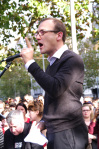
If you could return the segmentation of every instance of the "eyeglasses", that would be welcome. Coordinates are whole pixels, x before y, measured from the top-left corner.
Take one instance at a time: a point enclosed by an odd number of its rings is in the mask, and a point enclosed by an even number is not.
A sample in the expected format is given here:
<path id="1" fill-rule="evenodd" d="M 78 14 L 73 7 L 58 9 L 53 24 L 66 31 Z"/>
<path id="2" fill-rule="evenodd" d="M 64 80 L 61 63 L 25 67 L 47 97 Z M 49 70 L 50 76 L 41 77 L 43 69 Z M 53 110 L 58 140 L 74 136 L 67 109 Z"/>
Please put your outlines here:
<path id="1" fill-rule="evenodd" d="M 41 31 L 37 31 L 35 34 L 35 36 L 36 38 L 38 34 L 40 37 L 44 35 L 45 33 L 50 32 L 58 33 L 60 31 L 50 30 L 39 30 Z"/>
<path id="2" fill-rule="evenodd" d="M 91 110 L 82 110 L 83 112 L 87 112 Z"/>

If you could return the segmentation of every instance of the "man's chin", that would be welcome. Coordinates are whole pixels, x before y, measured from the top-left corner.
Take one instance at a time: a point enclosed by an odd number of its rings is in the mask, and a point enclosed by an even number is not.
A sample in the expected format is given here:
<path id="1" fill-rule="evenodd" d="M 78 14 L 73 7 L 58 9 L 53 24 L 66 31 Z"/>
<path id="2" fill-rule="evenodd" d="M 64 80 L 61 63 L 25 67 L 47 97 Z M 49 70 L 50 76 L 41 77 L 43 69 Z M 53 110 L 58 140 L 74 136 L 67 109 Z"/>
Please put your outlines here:
<path id="1" fill-rule="evenodd" d="M 46 50 L 40 49 L 40 53 L 43 54 L 47 53 L 44 51 Z"/>
<path id="2" fill-rule="evenodd" d="M 41 49 L 40 52 L 41 54 L 45 54 Z"/>
<path id="3" fill-rule="evenodd" d="M 20 134 L 18 133 L 11 133 L 16 136 Z"/>

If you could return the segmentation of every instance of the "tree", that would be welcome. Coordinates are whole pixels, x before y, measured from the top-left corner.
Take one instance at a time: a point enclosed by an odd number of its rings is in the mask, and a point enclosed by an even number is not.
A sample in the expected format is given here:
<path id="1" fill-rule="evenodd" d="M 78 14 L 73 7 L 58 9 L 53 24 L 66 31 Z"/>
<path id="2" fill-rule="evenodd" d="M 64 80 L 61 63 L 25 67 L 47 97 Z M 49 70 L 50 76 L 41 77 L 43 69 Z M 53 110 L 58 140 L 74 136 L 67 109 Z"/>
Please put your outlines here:
<path id="1" fill-rule="evenodd" d="M 4 100 L 6 100 L 8 96 L 9 97 L 15 98 L 17 96 L 23 96 L 27 94 L 30 94 L 31 89 L 36 90 L 38 88 L 40 88 L 40 86 L 36 85 L 35 84 L 36 81 L 33 78 L 31 83 L 31 76 L 26 70 L 24 67 L 24 66 L 21 59 L 19 57 L 18 59 L 13 61 L 9 69 L 4 73 L 0 79 L 0 97 Z M 35 57 L 34 58 L 37 63 L 39 63 L 39 66 L 43 69 L 42 59 L 42 55 L 38 52 L 37 52 Z M 48 63 L 48 62 L 45 58 L 45 67 L 47 67 Z"/>
<path id="2" fill-rule="evenodd" d="M 28 73 L 26 71 L 24 67 L 25 66 L 20 65 L 19 67 L 18 65 L 15 67 L 11 67 L 13 68 L 8 70 L 10 71 L 7 70 L 5 74 L 4 72 L 4 74 L 0 80 L 0 89 L 1 93 L 0 95 L 3 99 L 7 99 L 7 97 L 10 97 L 15 98 L 17 95 L 20 96 L 18 95 L 22 96 L 28 93 L 30 93 L 31 84 L 30 83 L 30 77 Z"/>
<path id="3" fill-rule="evenodd" d="M 94 86 L 96 83 L 96 77 L 99 77 L 99 48 L 95 49 L 95 44 L 93 44 L 91 40 L 93 40 L 93 38 L 89 38 L 91 39 L 87 39 L 86 41 L 80 41 L 79 44 L 78 48 L 79 46 L 79 51 L 82 56 L 84 63 L 85 67 L 85 71 L 84 84 L 84 89 L 94 87 Z"/>
<path id="4" fill-rule="evenodd" d="M 50 16 L 59 18 L 63 21 L 66 26 L 67 33 L 67 37 L 70 37 L 71 35 L 71 30 L 70 11 L 70 1 L 68 0 L 62 0 L 60 3 L 60 0 L 50 0 L 52 1 L 46 0 L 48 1 L 42 0 L 20 0 L 17 2 L 13 0 L 2 0 L 0 4 L 0 19 L 1 37 L 2 41 L 0 45 L 0 49 L 6 48 L 4 49 L 7 50 L 7 56 L 10 55 L 12 55 L 13 52 L 18 52 L 16 48 L 7 49 L 7 45 L 9 45 L 12 40 L 13 39 L 18 40 L 21 38 L 19 37 L 24 37 L 28 34 L 34 35 L 36 27 L 38 26 L 39 20 L 40 20 L 45 17 Z M 82 27 L 82 24 L 86 24 L 86 26 L 89 26 L 89 19 L 90 13 L 88 9 L 89 1 L 90 0 L 84 0 L 86 1 L 81 0 L 77 0 L 75 3 L 75 7 L 76 15 L 75 13 L 76 19 L 76 24 L 77 34 L 77 38 L 83 39 L 84 35 L 82 31 L 86 31 L 86 27 Z M 36 47 L 33 42 L 33 46 L 34 46 L 36 50 Z M 33 36 L 34 42 L 35 40 L 35 38 Z M 86 13 L 85 14 L 85 15 L 82 14 Z"/>
<path id="5" fill-rule="evenodd" d="M 94 43 L 98 41 L 98 45 L 99 43 L 99 1 L 98 0 L 94 0 L 93 3 L 93 7 L 91 16 L 92 28 L 92 33 L 91 31 L 93 40 Z"/>
<path id="6" fill-rule="evenodd" d="M 23 47 L 22 43 L 19 42 L 20 38 L 23 37 L 28 36 L 35 50 L 37 51 L 38 47 L 37 48 L 36 40 L 34 36 L 34 32 L 35 33 L 40 20 L 45 17 L 49 16 L 61 19 L 64 23 L 66 25 L 67 35 L 67 39 L 72 37 L 71 36 L 71 29 L 70 10 L 70 0 L 50 0 L 22 0 L 18 0 L 18 2 L 17 2 L 13 0 L 1 0 L 0 3 L 0 40 L 1 38 L 0 45 L 0 51 L 4 50 L 6 52 L 2 52 L 2 55 L 0 55 L 0 60 L 13 54 L 13 55 L 19 52 Z M 96 22 L 94 21 L 98 20 L 96 15 L 96 17 L 94 17 L 93 12 L 90 12 L 88 7 L 89 5 L 89 0 L 76 0 L 75 3 L 75 8 L 76 26 L 77 38 L 79 39 L 83 39 L 87 30 L 87 27 L 90 26 L 90 20 Z M 41 60 L 39 59 L 41 55 L 36 52 L 35 58 L 37 62 L 41 67 L 42 65 Z M 98 31 L 94 29 L 92 33 L 93 37 L 97 38 L 98 32 Z M 5 63 L 1 63 L 3 64 L 0 64 L 0 70 L 2 71 L 5 66 Z M 18 46 L 13 45 L 14 41 L 16 41 L 17 45 Z M 93 1 L 98 5 L 98 0 Z M 96 10 L 94 11 L 97 11 L 97 5 L 95 5 Z M 27 83 L 29 83 L 27 78 Z M 69 46 L 70 45 L 71 43 L 67 45 Z M 10 48 L 8 45 L 10 45 L 11 44 Z M 2 77 L 1 80 L 3 79 L 4 82 L 4 80 Z M 17 65 L 12 64 L 15 66 Z M 22 81 L 18 81 L 21 82 L 22 84 Z M 47 58 L 47 56 L 44 57 Z M 47 66 L 47 61 L 46 64 Z"/>

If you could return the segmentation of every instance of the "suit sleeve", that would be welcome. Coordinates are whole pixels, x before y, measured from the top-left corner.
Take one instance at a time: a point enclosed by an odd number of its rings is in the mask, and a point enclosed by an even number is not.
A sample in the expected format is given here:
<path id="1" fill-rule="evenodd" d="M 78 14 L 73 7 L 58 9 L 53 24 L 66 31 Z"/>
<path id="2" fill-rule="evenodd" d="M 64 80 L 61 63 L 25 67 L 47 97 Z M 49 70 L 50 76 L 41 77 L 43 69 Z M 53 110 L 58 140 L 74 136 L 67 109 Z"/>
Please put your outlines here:
<path id="1" fill-rule="evenodd" d="M 63 94 L 68 88 L 72 83 L 73 85 L 73 81 L 77 81 L 81 83 L 79 84 L 83 84 L 82 77 L 83 79 L 84 71 L 84 67 L 82 61 L 81 62 L 78 58 L 77 60 L 76 58 L 71 56 L 71 57 L 68 58 L 68 60 L 63 60 L 57 70 L 58 70 L 53 76 L 48 74 L 49 73 L 43 72 L 43 71 L 37 64 L 36 62 L 32 63 L 30 66 L 28 70 L 33 76 L 40 86 L 52 97 L 57 97 Z M 51 72 L 54 71 L 54 67 L 52 71 L 51 69 Z"/>

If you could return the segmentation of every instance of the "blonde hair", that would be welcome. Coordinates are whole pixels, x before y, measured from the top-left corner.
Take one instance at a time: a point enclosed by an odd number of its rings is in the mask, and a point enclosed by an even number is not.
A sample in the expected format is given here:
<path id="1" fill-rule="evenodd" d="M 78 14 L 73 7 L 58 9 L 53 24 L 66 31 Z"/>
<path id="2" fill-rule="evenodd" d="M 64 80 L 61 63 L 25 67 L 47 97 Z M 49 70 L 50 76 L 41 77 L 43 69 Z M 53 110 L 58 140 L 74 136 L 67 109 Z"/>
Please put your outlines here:
<path id="1" fill-rule="evenodd" d="M 83 103 L 82 108 L 85 107 L 89 107 L 90 111 L 91 109 L 90 119 L 91 121 L 94 117 L 94 113 L 92 109 L 92 106 L 89 104 L 84 104 Z"/>

